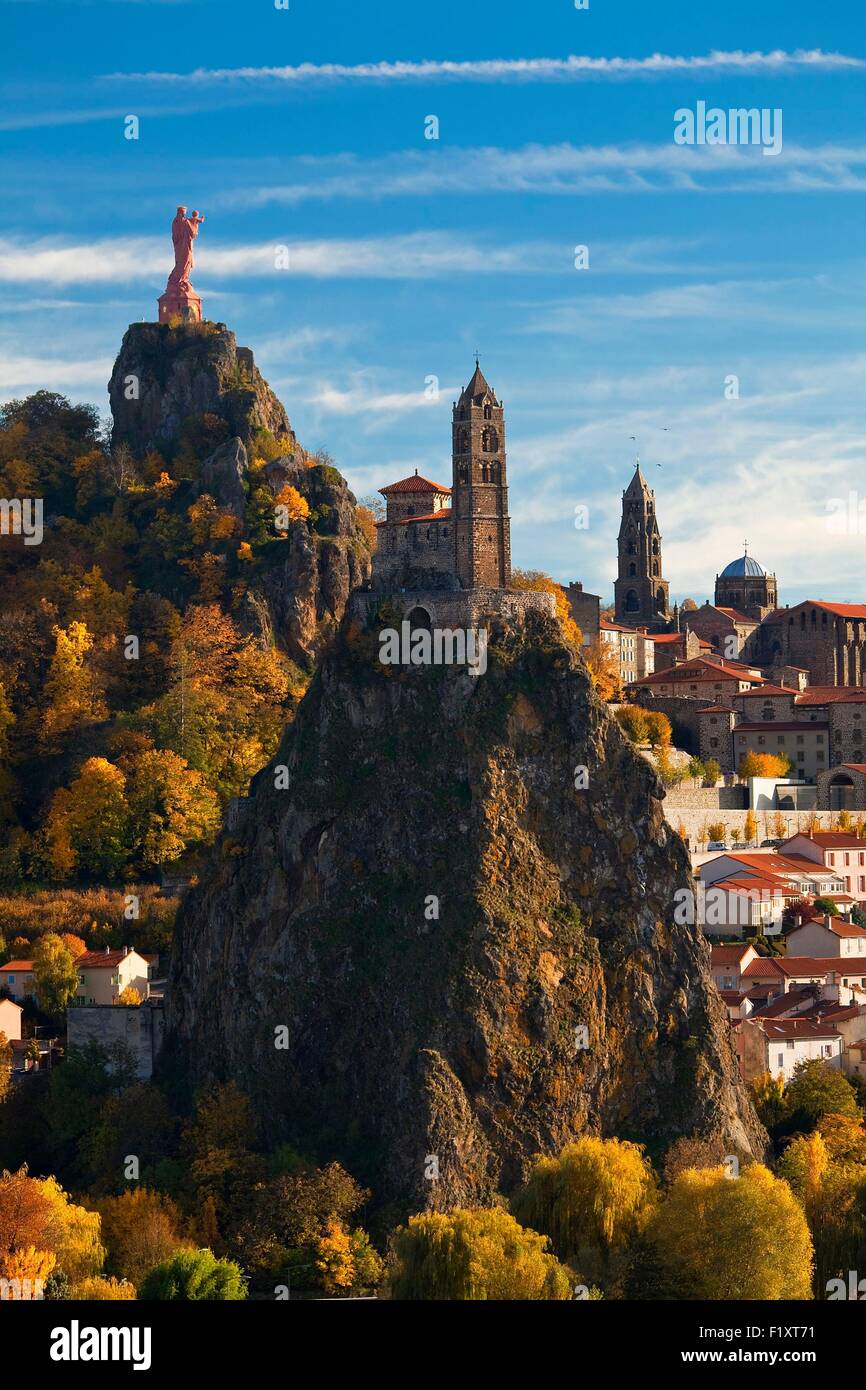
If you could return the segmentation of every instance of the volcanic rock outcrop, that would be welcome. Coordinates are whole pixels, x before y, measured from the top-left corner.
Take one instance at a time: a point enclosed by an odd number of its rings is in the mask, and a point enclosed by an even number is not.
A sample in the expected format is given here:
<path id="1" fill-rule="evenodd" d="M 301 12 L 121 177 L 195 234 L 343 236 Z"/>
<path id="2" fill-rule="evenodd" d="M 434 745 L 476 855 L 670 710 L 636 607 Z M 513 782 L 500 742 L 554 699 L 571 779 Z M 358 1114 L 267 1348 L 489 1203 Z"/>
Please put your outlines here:
<path id="1" fill-rule="evenodd" d="M 226 422 L 230 436 L 237 436 L 248 447 L 256 431 L 266 429 L 276 440 L 295 439 L 285 410 L 256 367 L 251 349 L 237 346 L 235 335 L 223 324 L 207 322 L 175 326 L 153 323 L 133 323 L 127 329 L 108 386 L 113 423 L 112 446 L 126 444 L 136 456 L 151 449 L 164 450 L 176 440 L 185 422 L 197 416 L 215 416 Z"/>
<path id="2" fill-rule="evenodd" d="M 290 1143 L 321 1162 L 337 1157 L 394 1213 L 485 1202 L 522 1180 L 532 1159 L 585 1132 L 640 1140 L 657 1154 L 682 1133 L 722 1137 L 732 1153 L 761 1155 L 765 1140 L 739 1077 L 724 1008 L 710 980 L 708 950 L 698 928 L 674 922 L 674 892 L 689 885 L 688 855 L 661 815 L 661 785 L 596 697 L 584 667 L 550 618 L 531 613 L 524 627 L 492 631 L 485 675 L 454 666 L 407 669 L 379 664 L 378 623 L 366 630 L 348 620 L 317 673 L 272 765 L 259 774 L 237 821 L 218 843 L 210 869 L 180 910 L 171 976 L 165 1065 L 177 1068 L 191 1088 L 214 1078 L 234 1078 L 253 1098 L 266 1138 Z"/>
<path id="3" fill-rule="evenodd" d="M 125 447 L 137 461 L 156 450 L 171 472 L 182 461 L 182 481 L 173 504 L 181 515 L 193 500 L 206 494 L 238 520 L 243 538 L 277 503 L 282 489 L 289 484 L 308 502 L 309 518 L 290 521 L 281 540 L 275 536 L 253 571 L 235 616 L 243 628 L 267 644 L 275 641 L 297 663 L 311 664 L 339 627 L 351 590 L 368 579 L 371 554 L 356 519 L 355 500 L 337 468 L 308 456 L 298 443 L 285 410 L 256 367 L 250 349 L 237 347 L 235 335 L 222 324 L 206 322 L 177 324 L 133 323 L 126 333 L 108 385 L 113 418 L 112 447 Z"/>

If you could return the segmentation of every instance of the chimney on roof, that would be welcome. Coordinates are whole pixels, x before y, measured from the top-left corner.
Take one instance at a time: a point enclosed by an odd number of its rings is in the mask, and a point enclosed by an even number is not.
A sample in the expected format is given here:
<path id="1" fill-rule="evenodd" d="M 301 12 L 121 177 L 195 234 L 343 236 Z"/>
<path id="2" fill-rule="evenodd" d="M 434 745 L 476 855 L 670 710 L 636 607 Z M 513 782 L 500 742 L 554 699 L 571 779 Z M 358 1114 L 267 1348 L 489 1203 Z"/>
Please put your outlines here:
<path id="1" fill-rule="evenodd" d="M 129 946 L 125 945 L 122 947 L 124 957 L 128 955 L 130 951 Z"/>
<path id="2" fill-rule="evenodd" d="M 104 948 L 105 955 L 106 954 L 110 953 L 110 948 L 108 944 L 106 944 Z"/>

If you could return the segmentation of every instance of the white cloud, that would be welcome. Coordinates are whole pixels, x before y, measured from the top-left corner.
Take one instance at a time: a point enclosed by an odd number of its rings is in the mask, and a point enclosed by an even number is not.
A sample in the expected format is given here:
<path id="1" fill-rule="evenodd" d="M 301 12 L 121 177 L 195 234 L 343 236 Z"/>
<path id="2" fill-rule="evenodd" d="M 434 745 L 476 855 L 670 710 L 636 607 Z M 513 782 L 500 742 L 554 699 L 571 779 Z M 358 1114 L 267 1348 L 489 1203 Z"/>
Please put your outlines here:
<path id="1" fill-rule="evenodd" d="M 301 276 L 317 278 L 424 278 L 442 275 L 538 270 L 549 268 L 549 248 L 530 244 L 494 247 L 446 233 L 427 232 L 383 237 L 288 242 L 289 270 L 275 269 L 279 242 L 218 246 L 198 243 L 195 279 L 261 276 Z M 157 284 L 166 277 L 172 261 L 166 251 L 166 238 L 119 238 L 76 244 L 61 244 L 45 238 L 35 243 L 0 239 L 0 282 L 61 285 L 149 280 Z"/>
<path id="2" fill-rule="evenodd" d="M 296 85 L 351 82 L 396 83 L 448 81 L 481 82 L 540 82 L 597 79 L 623 79 L 674 75 L 731 72 L 771 75 L 804 69 L 833 72 L 866 67 L 861 58 L 815 49 L 810 50 L 736 51 L 714 50 L 705 55 L 679 56 L 656 53 L 644 58 L 569 56 L 565 58 L 503 59 L 459 61 L 440 60 L 381 62 L 348 65 L 335 63 L 210 69 L 201 67 L 190 72 L 152 71 L 105 74 L 108 81 L 198 84 L 225 83 L 286 83 Z"/>
<path id="3" fill-rule="evenodd" d="M 41 389 L 97 389 L 103 394 L 114 364 L 110 358 L 96 358 L 87 360 L 50 357 L 4 356 L 0 353 L 0 389 L 8 394 Z"/>
<path id="4" fill-rule="evenodd" d="M 349 390 L 341 391 L 330 385 L 323 386 L 312 395 L 311 402 L 328 412 L 339 414 L 361 414 L 385 412 L 394 415 L 423 408 L 440 408 L 446 405 L 450 408 L 451 401 L 459 394 L 460 388 L 450 387 L 441 388 L 437 397 L 428 396 L 424 389 L 399 392 L 372 391 L 367 383 L 359 382 Z"/>
<path id="5" fill-rule="evenodd" d="M 497 147 L 443 148 L 433 160 L 427 152 L 408 150 L 368 160 L 346 153 L 314 160 L 304 157 L 291 161 L 281 182 L 265 181 L 215 193 L 208 204 L 213 207 L 296 206 L 308 201 L 424 197 L 448 193 L 570 196 L 606 193 L 645 194 L 682 191 L 720 193 L 747 189 L 778 192 L 861 191 L 866 187 L 866 144 L 827 144 L 811 147 L 787 144 L 771 163 L 763 158 L 761 147 L 748 145 L 676 146 L 672 139 L 666 143 L 589 146 L 532 144 L 515 149 Z"/>

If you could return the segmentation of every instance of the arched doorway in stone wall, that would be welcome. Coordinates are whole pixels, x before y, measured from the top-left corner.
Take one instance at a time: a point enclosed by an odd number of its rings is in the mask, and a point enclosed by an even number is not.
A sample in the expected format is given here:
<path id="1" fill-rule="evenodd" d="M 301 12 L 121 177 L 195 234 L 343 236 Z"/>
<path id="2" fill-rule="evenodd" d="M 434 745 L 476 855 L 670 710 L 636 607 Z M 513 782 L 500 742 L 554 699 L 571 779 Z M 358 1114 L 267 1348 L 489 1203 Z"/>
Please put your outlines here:
<path id="1" fill-rule="evenodd" d="M 422 629 L 427 631 L 431 631 L 433 626 L 432 617 L 429 611 L 423 606 L 417 605 L 410 610 L 406 617 L 410 625 L 411 630 Z"/>
<path id="2" fill-rule="evenodd" d="M 854 809 L 854 780 L 846 773 L 835 773 L 831 779 L 829 785 L 829 792 L 830 810 Z"/>

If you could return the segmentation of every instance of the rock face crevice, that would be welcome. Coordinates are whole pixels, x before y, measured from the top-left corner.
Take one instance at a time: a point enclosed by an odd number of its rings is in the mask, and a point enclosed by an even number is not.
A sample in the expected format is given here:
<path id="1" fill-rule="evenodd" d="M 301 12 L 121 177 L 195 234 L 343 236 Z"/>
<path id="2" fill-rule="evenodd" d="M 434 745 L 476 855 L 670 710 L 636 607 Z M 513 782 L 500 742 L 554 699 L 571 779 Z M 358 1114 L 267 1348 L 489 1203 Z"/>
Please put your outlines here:
<path id="1" fill-rule="evenodd" d="M 760 1154 L 765 1139 L 738 1076 L 723 1005 L 710 980 L 707 948 L 696 928 L 674 924 L 674 892 L 690 882 L 687 855 L 662 818 L 656 774 L 631 748 L 594 694 L 580 659 L 561 642 L 554 621 L 532 613 L 521 628 L 501 626 L 491 639 L 487 674 L 475 678 L 456 666 L 407 671 L 378 664 L 376 633 L 348 624 L 320 668 L 271 767 L 258 775 L 241 824 L 218 843 L 211 869 L 186 900 L 179 918 L 169 994 L 167 1060 L 193 1088 L 209 1078 L 233 1077 L 251 1094 L 268 1138 L 288 1141 L 321 1160 L 338 1156 L 395 1211 L 483 1202 L 522 1180 L 532 1159 L 588 1132 L 640 1140 L 658 1152 L 680 1134 L 722 1135 L 731 1152 Z M 575 772 L 587 768 L 588 787 L 576 789 Z"/>

